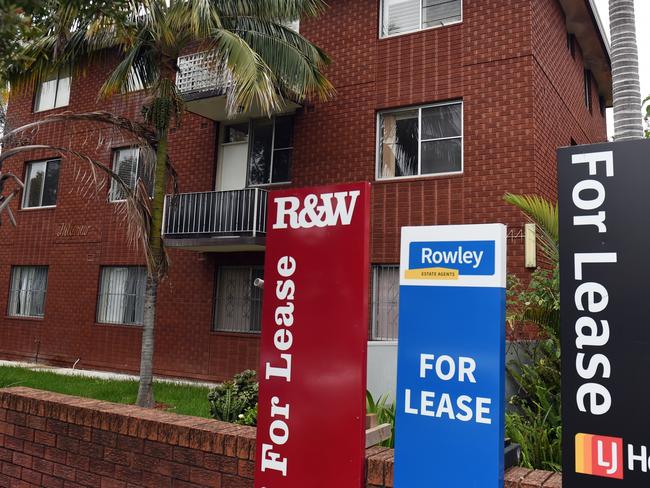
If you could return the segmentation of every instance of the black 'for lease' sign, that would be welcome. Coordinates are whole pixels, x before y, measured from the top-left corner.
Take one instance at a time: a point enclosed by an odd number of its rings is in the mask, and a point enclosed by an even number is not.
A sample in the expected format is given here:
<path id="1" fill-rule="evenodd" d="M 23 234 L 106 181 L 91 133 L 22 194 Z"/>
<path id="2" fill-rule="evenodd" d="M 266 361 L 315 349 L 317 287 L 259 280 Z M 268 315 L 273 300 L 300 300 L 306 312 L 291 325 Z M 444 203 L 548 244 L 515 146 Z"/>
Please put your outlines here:
<path id="1" fill-rule="evenodd" d="M 564 148 L 558 151 L 560 235 L 563 437 L 563 484 L 569 488 L 650 487 L 650 141 L 641 140 Z"/>

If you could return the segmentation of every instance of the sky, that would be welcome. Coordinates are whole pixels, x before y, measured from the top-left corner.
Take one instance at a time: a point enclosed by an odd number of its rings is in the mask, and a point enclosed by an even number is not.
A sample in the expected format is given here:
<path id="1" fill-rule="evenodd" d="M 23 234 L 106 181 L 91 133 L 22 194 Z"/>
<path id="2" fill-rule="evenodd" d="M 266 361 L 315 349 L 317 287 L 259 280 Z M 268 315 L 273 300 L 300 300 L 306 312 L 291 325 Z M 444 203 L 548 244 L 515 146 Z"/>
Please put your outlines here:
<path id="1" fill-rule="evenodd" d="M 642 97 L 644 98 L 650 94 L 650 48 L 650 13 L 650 0 L 635 0 L 635 12 L 637 20 L 637 43 L 639 47 L 639 66 Z M 601 19 L 609 37 L 609 0 L 595 0 L 596 5 Z M 612 109 L 608 109 L 607 113 L 608 123 L 608 131 L 610 138 L 613 133 L 613 113 Z"/>

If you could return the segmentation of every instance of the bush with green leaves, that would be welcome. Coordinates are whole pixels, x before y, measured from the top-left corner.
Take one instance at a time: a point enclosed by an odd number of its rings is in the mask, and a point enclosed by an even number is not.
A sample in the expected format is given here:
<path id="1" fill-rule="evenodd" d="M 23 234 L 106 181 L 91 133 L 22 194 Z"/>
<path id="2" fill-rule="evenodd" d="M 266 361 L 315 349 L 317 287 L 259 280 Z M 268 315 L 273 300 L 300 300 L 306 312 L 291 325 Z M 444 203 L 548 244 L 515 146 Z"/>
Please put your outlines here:
<path id="1" fill-rule="evenodd" d="M 251 370 L 247 370 L 234 376 L 232 380 L 224 382 L 216 387 L 209 393 L 208 398 L 210 405 L 211 416 L 216 419 L 227 422 L 253 426 L 257 425 L 257 407 L 259 387 L 257 379 L 256 372 Z"/>
<path id="2" fill-rule="evenodd" d="M 530 468 L 559 471 L 561 467 L 561 369 L 558 243 L 558 229 L 557 206 L 537 196 L 525 196 L 507 195 L 505 200 L 520 208 L 537 226 L 542 252 L 548 264 L 548 268 L 540 268 L 533 273 L 527 287 L 516 277 L 510 277 L 508 288 L 508 319 L 510 324 L 531 323 L 539 328 L 539 337 L 526 352 L 509 363 L 507 367 L 508 373 L 517 386 L 517 392 L 509 400 L 514 409 L 506 415 L 506 435 L 521 446 L 521 465 Z"/>
<path id="3" fill-rule="evenodd" d="M 559 294 L 557 272 L 557 268 L 552 271 L 539 270 L 534 273 L 528 286 L 524 288 L 518 280 L 511 281 L 510 293 L 516 298 L 511 301 L 515 310 L 514 317 L 525 318 L 539 326 L 540 336 L 527 350 L 520 350 L 516 358 L 508 364 L 507 371 L 517 386 L 517 392 L 509 399 L 514 409 L 506 415 L 506 435 L 521 446 L 522 452 L 521 465 L 525 467 L 557 471 L 561 470 L 561 391 L 559 319 Z"/>

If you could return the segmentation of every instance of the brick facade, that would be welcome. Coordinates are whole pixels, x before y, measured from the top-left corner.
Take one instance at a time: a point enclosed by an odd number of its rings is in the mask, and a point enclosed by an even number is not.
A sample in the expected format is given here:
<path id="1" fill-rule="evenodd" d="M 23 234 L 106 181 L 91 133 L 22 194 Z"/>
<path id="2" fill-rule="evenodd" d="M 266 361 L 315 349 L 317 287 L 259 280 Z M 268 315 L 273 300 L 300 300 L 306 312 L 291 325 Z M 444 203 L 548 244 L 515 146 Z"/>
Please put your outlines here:
<path id="1" fill-rule="evenodd" d="M 255 428 L 240 426 L 212 420 L 169 414 L 137 407 L 79 398 L 19 387 L 0 390 L 0 488 L 79 488 L 83 487 L 120 488 L 150 487 L 155 488 L 249 488 L 253 487 L 255 445 Z M 393 488 L 393 450 L 374 446 L 366 451 L 368 488 Z M 515 468 L 506 473 L 505 488 L 561 488 L 561 475 L 547 472 Z"/>
<path id="2" fill-rule="evenodd" d="M 310 103 L 298 110 L 295 118 L 292 185 L 301 186 L 363 180 L 372 182 L 371 263 L 397 263 L 400 227 L 406 225 L 506 222 L 515 232 L 524 225 L 522 214 L 502 202 L 503 193 L 538 193 L 553 198 L 555 194 L 555 151 L 558 146 L 606 140 L 605 120 L 598 108 L 598 87 L 593 83 L 593 112 L 588 112 L 583 100 L 583 62 L 579 45 L 574 58 L 567 46 L 567 32 L 558 0 L 465 1 L 462 23 L 379 40 L 379 2 L 375 0 L 332 0 L 325 15 L 301 22 L 301 32 L 327 51 L 334 61 L 328 73 L 338 92 L 335 100 Z M 16 210 L 19 222 L 17 230 L 3 224 L 0 230 L 0 309 L 0 356 L 69 365 L 79 359 L 78 367 L 136 372 L 139 368 L 140 334 L 138 327 L 96 324 L 100 266 L 143 264 L 142 255 L 124 240 L 123 220 L 106 200 L 107 189 L 90 201 L 78 191 L 75 178 L 79 164 L 63 159 L 56 209 Z M 262 264 L 263 253 L 204 253 L 176 250 L 171 252 L 172 269 L 160 290 L 157 314 L 155 368 L 157 374 L 221 380 L 247 368 L 258 367 L 258 339 L 256 335 L 212 332 L 216 269 L 223 264 Z M 378 110 L 462 99 L 464 109 L 464 171 L 462 175 L 420 177 L 396 181 L 376 180 L 376 122 Z M 181 193 L 214 190 L 219 123 L 189 113 L 170 137 L 171 158 L 178 171 Z M 13 94 L 8 110 L 12 128 L 57 111 L 107 110 L 137 118 L 142 93 L 97 102 L 97 91 L 115 61 L 109 58 L 95 64 L 84 77 L 73 79 L 69 107 L 33 114 L 33 93 Z M 12 265 L 49 265 L 48 290 L 43 320 L 7 317 L 6 306 Z M 112 149 L 129 143 L 105 137 L 99 146 L 95 134 L 80 126 L 43 127 L 36 140 L 47 143 L 68 143 L 109 164 Z M 509 240 L 509 270 L 525 278 L 529 272 L 523 268 L 523 240 Z M 62 239 L 55 236 L 60 224 L 88 225 L 92 228 L 84 239 Z M 36 151 L 27 158 L 10 158 L 5 168 L 24 176 L 25 162 L 54 155 Z"/>

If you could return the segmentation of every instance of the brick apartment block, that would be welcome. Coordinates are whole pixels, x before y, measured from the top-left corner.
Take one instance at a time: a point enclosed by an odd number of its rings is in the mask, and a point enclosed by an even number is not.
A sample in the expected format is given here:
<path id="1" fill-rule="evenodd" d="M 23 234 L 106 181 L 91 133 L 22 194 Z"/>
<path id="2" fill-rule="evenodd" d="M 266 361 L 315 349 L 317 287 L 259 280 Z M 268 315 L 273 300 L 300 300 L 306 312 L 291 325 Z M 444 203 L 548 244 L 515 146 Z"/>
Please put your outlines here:
<path id="1" fill-rule="evenodd" d="M 554 199 L 556 184 L 555 151 L 560 146 L 606 141 L 605 107 L 612 103 L 609 51 L 598 18 L 587 0 L 451 0 L 420 9 L 417 0 L 328 0 L 329 8 L 320 18 L 301 20 L 300 32 L 325 50 L 334 61 L 327 72 L 337 91 L 334 100 L 287 106 L 288 117 L 262 121 L 249 114 L 227 121 L 216 77 L 206 76 L 201 54 L 179 59 L 189 112 L 171 135 L 171 159 L 179 174 L 180 193 L 195 193 L 168 201 L 167 242 L 171 249 L 172 271 L 160 289 L 157 313 L 155 367 L 156 374 L 218 380 L 258 364 L 259 293 L 250 282 L 261 273 L 264 253 L 263 204 L 267 189 L 360 181 L 372 182 L 371 262 L 373 266 L 373 338 L 394 337 L 394 264 L 398 262 L 401 226 L 501 222 L 509 225 L 509 270 L 524 278 L 532 271 L 524 268 L 523 215 L 502 201 L 503 193 L 536 193 Z M 38 152 L 7 160 L 6 169 L 29 179 L 32 189 L 14 207 L 20 225 L 0 227 L 0 357 L 70 365 L 79 359 L 78 367 L 136 372 L 139 368 L 140 344 L 139 314 L 142 254 L 126 242 L 124 224 L 107 187 L 90 200 L 78 190 L 77 175 L 82 164 L 69 159 L 37 165 L 32 163 L 61 157 L 54 152 Z M 118 57 L 104 59 L 72 79 L 68 95 L 65 75 L 36 93 L 13 95 L 8 109 L 12 128 L 57 112 L 106 110 L 129 117 L 138 117 L 144 92 L 136 92 L 97 102 L 97 91 Z M 131 175 L 137 171 L 128 156 L 129 140 L 112 140 L 109 133 L 98 146 L 96 134 L 77 124 L 43 127 L 34 140 L 46 143 L 71 145 Z M 248 162 L 261 153 L 261 169 L 269 169 L 272 151 L 276 174 L 270 179 L 253 171 Z M 420 142 L 409 131 L 421 123 Z M 421 28 L 420 20 L 433 20 L 430 28 Z"/>

